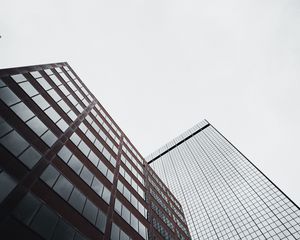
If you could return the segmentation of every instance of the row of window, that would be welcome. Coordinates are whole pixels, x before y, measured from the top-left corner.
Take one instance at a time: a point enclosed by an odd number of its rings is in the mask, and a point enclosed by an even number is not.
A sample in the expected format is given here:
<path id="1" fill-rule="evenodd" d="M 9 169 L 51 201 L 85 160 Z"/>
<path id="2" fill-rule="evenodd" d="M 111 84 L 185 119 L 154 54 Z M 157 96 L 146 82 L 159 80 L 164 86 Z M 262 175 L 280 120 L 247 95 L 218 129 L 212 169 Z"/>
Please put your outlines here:
<path id="1" fill-rule="evenodd" d="M 63 147 L 58 153 L 58 155 L 78 176 L 96 192 L 99 196 L 103 198 L 103 200 L 109 204 L 110 198 L 110 192 L 97 178 L 87 167 L 83 165 L 81 161 L 64 146 Z M 106 166 L 102 163 L 100 167 L 102 174 L 106 176 L 109 181 L 112 182 L 113 180 L 113 174 L 110 172 L 109 176 L 108 174 L 108 170 Z"/>
<path id="2" fill-rule="evenodd" d="M 137 199 L 128 189 L 120 180 L 119 180 L 118 179 L 117 188 L 119 191 L 141 214 L 147 219 L 147 210 L 142 203 L 140 203 Z"/>
<path id="3" fill-rule="evenodd" d="M 117 134 L 119 139 L 120 135 L 121 137 L 121 132 L 117 126 L 115 124 L 110 118 L 110 117 L 107 116 L 103 109 L 101 109 L 101 108 L 98 103 L 96 106 L 97 109 L 100 113 L 106 120 L 108 123 L 114 130 Z"/>
<path id="4" fill-rule="evenodd" d="M 17 75 L 13 75 L 11 76 L 19 85 L 26 93 L 29 97 L 31 97 L 40 108 L 44 111 L 48 108 L 50 107 L 49 103 L 45 100 L 43 96 L 39 94 L 37 90 L 32 85 L 23 75 L 19 74 Z M 75 114 L 75 113 L 58 94 L 55 89 L 53 89 L 50 85 L 45 79 L 41 77 L 42 78 L 38 78 L 38 82 L 45 90 L 49 95 L 60 107 L 68 116 L 73 122 L 76 119 L 78 114 Z M 65 87 L 65 86 L 55 77 L 51 78 L 58 87 L 62 93 L 66 96 L 78 111 L 82 113 L 83 109 L 73 97 L 70 93 Z"/>
<path id="5" fill-rule="evenodd" d="M 111 234 L 110 239 L 113 240 L 132 240 L 119 226 L 114 223 L 112 223 Z"/>
<path id="6" fill-rule="evenodd" d="M 153 171 L 151 167 L 148 168 L 149 171 L 148 171 L 152 177 L 159 185 L 163 190 L 165 192 L 166 192 L 178 209 L 182 212 L 182 208 L 180 204 L 177 199 L 176 200 L 165 186 L 164 184 L 154 171 Z"/>
<path id="7" fill-rule="evenodd" d="M 165 222 L 168 227 L 174 232 L 174 226 L 173 224 L 160 208 L 153 202 L 151 202 L 151 207 L 157 215 L 161 218 L 163 222 Z"/>
<path id="8" fill-rule="evenodd" d="M 73 83 L 65 74 L 60 68 L 55 68 L 55 69 L 63 80 L 68 84 L 68 85 L 81 101 L 86 107 L 88 106 L 88 102 L 87 99 L 90 101 L 92 101 L 92 98 L 89 99 L 85 96 L 82 95 L 79 90 L 75 87 Z M 47 75 L 49 71 L 51 74 L 51 70 L 49 69 L 45 70 L 46 74 L 47 72 Z M 81 90 L 85 88 L 80 88 Z"/>
<path id="9" fill-rule="evenodd" d="M 73 133 L 70 139 L 78 148 L 93 164 L 103 175 L 107 177 L 107 178 L 111 183 L 113 180 L 113 173 L 104 163 L 86 144 L 76 133 Z M 115 165 L 116 164 L 116 160 L 113 158 L 111 158 L 111 155 L 105 156 L 109 157 L 109 160 L 106 158 L 109 162 Z M 101 152 L 104 153 L 104 151 Z"/>
<path id="10" fill-rule="evenodd" d="M 156 201 L 165 211 L 165 213 L 166 211 L 171 218 L 172 216 L 170 209 L 167 206 L 161 199 L 157 194 L 151 187 L 150 189 L 150 193 L 152 196 Z"/>
<path id="11" fill-rule="evenodd" d="M 20 202 L 14 210 L 12 215 L 35 232 L 45 239 L 54 240 L 68 239 L 69 240 L 87 240 L 87 238 L 83 236 L 71 225 L 67 222 L 55 212 L 30 193 L 28 193 Z"/>
<path id="12" fill-rule="evenodd" d="M 137 152 L 132 146 L 130 142 L 125 138 L 124 139 L 124 143 L 125 141 L 126 145 L 131 151 L 134 155 L 134 156 L 130 153 L 125 146 L 124 144 L 123 149 L 123 150 L 127 155 L 133 162 L 137 160 L 134 160 L 134 158 L 138 159 L 138 160 L 142 166 L 144 163 L 144 161 Z"/>
<path id="13" fill-rule="evenodd" d="M 97 121 L 94 121 L 90 115 L 88 115 L 87 114 L 86 119 L 88 122 L 94 129 L 99 135 L 108 145 L 113 151 L 117 154 L 118 147 L 119 146 L 114 144 L 103 130 L 100 130 L 100 127 L 98 126 L 99 122 L 102 127 L 104 123 L 102 119 L 99 120 L 101 120 L 100 122 L 97 118 Z M 114 140 L 115 141 L 116 141 L 118 145 L 120 143 L 120 141 L 117 136 Z M 96 110 L 92 109 L 91 112 L 95 111 Z M 106 132 L 108 132 L 107 129 Z"/>
<path id="14" fill-rule="evenodd" d="M 97 227 L 100 231 L 104 232 L 106 224 L 106 215 L 95 205 L 83 194 L 68 180 L 53 167 L 50 164 L 45 170 L 40 177 L 44 182 L 73 207 L 90 222 Z M 110 196 L 110 192 L 103 196 L 105 201 L 109 203 Z"/>
<path id="15" fill-rule="evenodd" d="M 119 172 L 138 194 L 144 199 L 145 199 L 145 193 L 144 191 L 135 181 L 124 169 L 121 165 L 119 171 Z"/>
<path id="16" fill-rule="evenodd" d="M 121 155 L 121 160 L 127 167 L 130 171 L 139 181 L 143 186 L 145 185 L 144 180 L 144 179 L 132 165 L 130 162 L 131 161 L 128 161 L 124 155 Z"/>
<path id="17" fill-rule="evenodd" d="M 4 120 L 0 117 L 0 144 L 2 145 L 8 150 L 16 157 L 27 167 L 31 169 L 40 159 L 41 158 L 41 154 L 33 147 L 17 132 Z"/>
<path id="18" fill-rule="evenodd" d="M 154 218 L 152 218 L 152 224 L 154 228 L 158 231 L 163 238 L 165 240 L 173 240 L 172 236 L 169 233 L 160 223 L 159 221 L 158 221 Z"/>
<path id="19" fill-rule="evenodd" d="M 81 83 L 75 76 L 67 66 L 64 66 L 64 68 L 67 72 L 69 75 L 77 85 L 90 101 L 94 100 L 93 99 L 86 87 L 81 84 Z"/>
<path id="20" fill-rule="evenodd" d="M 53 144 L 57 139 L 57 138 L 53 133 L 36 115 L 23 103 L 21 101 L 2 81 L 0 91 L 0 97 L 7 105 L 9 107 L 27 124 L 27 126 L 31 128 L 50 148 Z M 57 121 L 58 122 L 62 123 L 57 125 L 62 128 L 66 125 L 65 120 L 61 119 Z M 34 99 L 38 104 L 41 108 L 41 102 L 37 100 L 39 99 Z M 42 96 L 38 94 L 38 95 L 34 96 L 37 98 L 41 97 L 42 99 Z M 51 106 L 47 103 L 48 104 L 46 108 L 41 110 L 45 110 L 45 109 L 50 107 Z"/>
<path id="21" fill-rule="evenodd" d="M 81 123 L 79 127 L 81 130 L 89 139 L 98 149 L 99 147 L 99 151 L 102 151 L 103 147 L 104 147 L 98 139 L 101 138 L 102 138 L 105 143 L 112 149 L 115 154 L 119 153 L 118 152 L 118 147 L 114 145 L 112 141 L 107 136 L 96 124 L 91 125 L 96 131 L 98 135 L 98 137 L 95 136 L 88 128 L 84 123 Z M 89 115 L 85 118 L 88 119 Z"/>
<path id="22" fill-rule="evenodd" d="M 129 210 L 116 198 L 115 200 L 115 204 L 114 209 L 129 225 L 145 239 L 147 239 L 148 238 L 147 229 Z"/>
<path id="23" fill-rule="evenodd" d="M 105 122 L 103 119 L 103 118 L 105 119 L 106 117 L 102 115 L 102 118 L 100 114 L 97 114 L 96 110 L 94 109 L 92 109 L 91 112 L 93 116 L 97 119 L 100 124 L 106 131 L 111 137 L 115 141 L 116 141 L 118 145 L 120 142 L 120 136 L 116 135 Z M 96 103 L 96 109 L 100 108 L 99 107 L 98 103 L 97 105 Z M 100 113 L 105 114 L 101 109 Z"/>

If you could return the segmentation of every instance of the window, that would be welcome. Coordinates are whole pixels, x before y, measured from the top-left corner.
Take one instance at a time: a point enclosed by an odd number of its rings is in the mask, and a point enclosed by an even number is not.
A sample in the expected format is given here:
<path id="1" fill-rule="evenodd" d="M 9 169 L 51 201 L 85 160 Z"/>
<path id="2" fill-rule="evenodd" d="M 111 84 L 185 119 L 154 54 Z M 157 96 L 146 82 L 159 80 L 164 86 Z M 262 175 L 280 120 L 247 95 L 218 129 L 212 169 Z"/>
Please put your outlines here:
<path id="1" fill-rule="evenodd" d="M 30 82 L 26 81 L 27 82 L 20 83 L 19 86 L 27 93 L 29 97 L 31 97 L 38 94 L 38 91 L 32 86 Z"/>
<path id="2" fill-rule="evenodd" d="M 32 222 L 31 224 L 31 228 L 38 233 L 43 237 L 47 239 L 49 239 L 51 236 L 56 224 L 58 220 L 58 216 L 51 210 L 47 207 L 46 206 L 42 206 L 39 210 Z"/>
<path id="3" fill-rule="evenodd" d="M 20 161 L 24 163 L 27 167 L 31 169 L 40 159 L 41 158 L 41 154 L 34 149 L 33 147 L 29 147 L 26 151 L 19 156 Z"/>
<path id="4" fill-rule="evenodd" d="M 60 196 L 66 200 L 68 199 L 73 188 L 73 186 L 66 178 L 61 175 L 60 175 L 58 179 L 53 188 Z"/>
<path id="5" fill-rule="evenodd" d="M 59 175 L 59 172 L 51 165 L 49 165 L 44 171 L 40 177 L 48 186 L 52 187 L 57 179 Z"/>
<path id="6" fill-rule="evenodd" d="M 0 187 L 1 191 L 0 192 L 0 203 L 7 197 L 10 192 L 14 189 L 17 184 L 15 180 L 9 175 L 7 173 L 0 169 Z"/>
<path id="7" fill-rule="evenodd" d="M 33 118 L 26 123 L 38 136 L 41 136 L 47 129 L 46 125 L 37 117 L 35 117 Z"/>
<path id="8" fill-rule="evenodd" d="M 16 156 L 17 156 L 22 152 L 29 146 L 28 142 L 15 131 L 13 131 L 11 132 L 0 139 L 0 143 L 6 148 L 13 154 Z"/>
<path id="9" fill-rule="evenodd" d="M 83 212 L 83 215 L 93 224 L 95 224 L 97 215 L 97 211 L 98 209 L 91 201 L 87 199 Z"/>
<path id="10" fill-rule="evenodd" d="M 33 117 L 34 115 L 32 111 L 22 102 L 21 102 L 17 104 L 11 107 L 11 108 L 24 122 Z"/>
<path id="11" fill-rule="evenodd" d="M 2 100 L 9 106 L 16 103 L 20 101 L 20 99 L 7 87 L 5 87 L 0 89 L 0 96 L 1 100 Z"/>
<path id="12" fill-rule="evenodd" d="M 75 187 L 70 197 L 69 202 L 75 209 L 81 213 L 83 209 L 86 199 L 86 197 L 76 188 Z"/>

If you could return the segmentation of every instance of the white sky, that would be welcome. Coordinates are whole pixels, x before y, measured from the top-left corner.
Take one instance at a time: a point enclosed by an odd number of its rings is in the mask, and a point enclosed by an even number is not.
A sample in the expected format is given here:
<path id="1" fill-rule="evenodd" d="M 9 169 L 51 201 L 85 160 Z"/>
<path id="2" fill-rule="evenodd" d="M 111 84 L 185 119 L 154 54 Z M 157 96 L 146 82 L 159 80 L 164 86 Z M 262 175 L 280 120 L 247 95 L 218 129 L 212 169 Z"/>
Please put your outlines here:
<path id="1" fill-rule="evenodd" d="M 53 62 L 67 61 L 100 101 L 140 151 L 145 156 L 205 118 L 219 130 L 300 206 L 300 162 L 299 158 L 300 142 L 300 0 L 226 0 L 194 0 L 96 0 L 86 1 L 28 0 L 24 1 L 1 0 L 0 16 L 0 68 L 12 67 Z"/>

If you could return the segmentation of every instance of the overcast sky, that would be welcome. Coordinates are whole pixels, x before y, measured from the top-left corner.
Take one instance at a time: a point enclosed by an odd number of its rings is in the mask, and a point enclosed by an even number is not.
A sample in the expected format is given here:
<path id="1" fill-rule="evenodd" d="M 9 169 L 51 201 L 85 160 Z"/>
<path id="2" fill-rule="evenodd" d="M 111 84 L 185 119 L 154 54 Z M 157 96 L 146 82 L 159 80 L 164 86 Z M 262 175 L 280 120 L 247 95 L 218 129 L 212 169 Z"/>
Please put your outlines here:
<path id="1" fill-rule="evenodd" d="M 205 118 L 219 130 L 300 206 L 300 161 L 299 156 L 300 140 L 300 0 L 251 0 L 247 1 L 201 0 L 128 0 L 54 1 L 29 0 L 23 1 L 1 0 L 0 22 L 0 68 L 12 67 L 63 61 L 67 61 L 99 100 L 144 156 L 154 151 L 162 145 Z"/>

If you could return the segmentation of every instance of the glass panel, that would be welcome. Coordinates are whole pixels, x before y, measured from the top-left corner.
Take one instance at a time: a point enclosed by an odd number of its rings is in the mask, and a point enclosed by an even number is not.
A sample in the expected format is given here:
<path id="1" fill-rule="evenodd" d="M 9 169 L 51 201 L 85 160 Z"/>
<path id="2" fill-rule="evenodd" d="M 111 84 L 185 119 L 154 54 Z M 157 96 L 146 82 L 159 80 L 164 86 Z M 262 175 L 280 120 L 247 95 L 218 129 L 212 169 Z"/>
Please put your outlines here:
<path id="1" fill-rule="evenodd" d="M 0 195 L 0 203 L 5 199 L 10 192 L 14 189 L 17 184 L 15 180 L 9 175 L 3 171 L 0 174 L 0 190 L 1 188 Z"/>
<path id="2" fill-rule="evenodd" d="M 39 93 L 38 92 L 27 80 L 26 82 L 20 83 L 19 86 L 31 97 Z"/>
<path id="3" fill-rule="evenodd" d="M 46 111 L 45 109 L 45 112 L 48 116 L 54 123 L 58 121 L 61 117 L 51 106 L 50 109 L 49 107 Z"/>
<path id="4" fill-rule="evenodd" d="M 27 80 L 22 74 L 18 74 L 16 75 L 11 75 L 11 76 L 15 81 L 19 83 L 20 82 L 27 81 Z"/>
<path id="5" fill-rule="evenodd" d="M 66 146 L 63 146 L 60 151 L 59 151 L 57 155 L 65 162 L 68 162 L 69 158 L 71 157 L 72 153 Z"/>
<path id="6" fill-rule="evenodd" d="M 80 176 L 89 186 L 91 183 L 93 178 L 93 174 L 85 167 L 83 167 L 83 169 L 80 175 Z"/>
<path id="7" fill-rule="evenodd" d="M 41 136 L 47 129 L 47 128 L 43 122 L 37 117 L 32 118 L 34 119 L 29 120 L 26 124 L 39 136 Z"/>
<path id="8" fill-rule="evenodd" d="M 62 220 L 60 220 L 56 227 L 54 234 L 54 238 L 53 236 L 52 240 L 73 240 L 74 234 L 75 236 L 75 232 L 74 230 L 70 225 L 66 223 Z"/>
<path id="9" fill-rule="evenodd" d="M 72 155 L 72 156 L 68 164 L 77 174 L 79 174 L 83 166 L 83 165 L 75 155 Z"/>
<path id="10" fill-rule="evenodd" d="M 91 186 L 94 191 L 100 196 L 101 196 L 103 189 L 104 186 L 103 185 L 95 176 L 93 180 L 92 186 Z"/>
<path id="11" fill-rule="evenodd" d="M 130 212 L 123 204 L 122 209 L 122 218 L 127 222 L 130 224 Z"/>
<path id="12" fill-rule="evenodd" d="M 104 187 L 102 195 L 102 197 L 107 204 L 109 204 L 110 200 L 111 192 L 105 187 Z"/>
<path id="13" fill-rule="evenodd" d="M 91 223 L 95 224 L 96 220 L 97 213 L 98 209 L 91 201 L 87 199 L 86 204 L 83 211 L 83 214 Z"/>
<path id="14" fill-rule="evenodd" d="M 5 87 L 0 89 L 0 96 L 1 100 L 2 100 L 9 106 L 16 103 L 20 101 L 20 99 L 7 87 Z"/>
<path id="15" fill-rule="evenodd" d="M 56 142 L 57 138 L 49 129 L 45 134 L 41 137 L 44 142 L 50 147 Z"/>
<path id="16" fill-rule="evenodd" d="M 48 102 L 40 95 L 38 95 L 32 98 L 39 107 L 43 110 L 44 110 L 50 106 Z"/>
<path id="17" fill-rule="evenodd" d="M 61 120 L 59 120 L 56 124 L 63 132 L 66 131 L 69 126 L 62 118 Z"/>
<path id="18" fill-rule="evenodd" d="M 120 230 L 118 226 L 114 223 L 113 222 L 112 226 L 110 239 L 113 240 L 119 240 L 119 234 Z"/>
<path id="19" fill-rule="evenodd" d="M 107 218 L 105 214 L 100 210 L 99 210 L 97 218 L 96 227 L 101 231 L 104 233 L 106 225 Z"/>
<path id="20" fill-rule="evenodd" d="M 13 214 L 14 216 L 25 224 L 28 225 L 31 221 L 34 215 L 37 211 L 39 208 L 41 204 L 31 193 L 28 193 L 20 202 L 16 208 L 14 209 Z"/>
<path id="21" fill-rule="evenodd" d="M 40 177 L 45 183 L 51 187 L 52 187 L 55 182 L 57 179 L 59 175 L 59 172 L 51 165 L 49 165 L 45 170 Z"/>
<path id="22" fill-rule="evenodd" d="M 122 207 L 121 202 L 117 199 L 115 199 L 115 203 L 114 210 L 120 215 L 121 215 L 121 211 Z"/>
<path id="23" fill-rule="evenodd" d="M 1 137 L 5 134 L 11 130 L 12 130 L 12 128 L 4 119 L 0 117 L 0 137 Z"/>
<path id="24" fill-rule="evenodd" d="M 29 146 L 28 142 L 23 138 L 15 131 L 12 131 L 1 139 L 0 138 L 0 143 L 5 147 L 13 154 L 16 156 L 17 156 Z"/>
<path id="25" fill-rule="evenodd" d="M 61 175 L 60 176 L 57 181 L 53 188 L 60 196 L 66 200 L 67 200 L 70 195 L 71 192 L 73 188 L 73 186 L 66 178 Z"/>
<path id="26" fill-rule="evenodd" d="M 31 228 L 38 233 L 43 237 L 49 240 L 54 230 L 56 223 L 58 220 L 58 216 L 51 210 L 47 207 L 46 206 L 42 206 L 35 217 L 32 223 L 31 224 Z"/>
<path id="27" fill-rule="evenodd" d="M 40 78 L 39 80 L 38 78 L 38 83 L 46 90 L 48 90 L 52 88 L 49 84 L 44 78 Z"/>
<path id="28" fill-rule="evenodd" d="M 52 89 L 48 91 L 48 94 L 52 97 L 54 101 L 59 102 L 57 101 L 61 100 L 61 98 L 54 89 Z"/>
<path id="29" fill-rule="evenodd" d="M 27 167 L 31 169 L 40 159 L 41 158 L 41 154 L 34 149 L 33 147 L 29 147 L 19 158 Z"/>
<path id="30" fill-rule="evenodd" d="M 11 108 L 24 122 L 26 121 L 34 116 L 33 112 L 22 102 L 20 102 L 20 103 L 13 106 Z"/>
<path id="31" fill-rule="evenodd" d="M 86 201 L 86 197 L 76 188 L 75 187 L 70 197 L 69 202 L 73 207 L 81 213 L 83 209 L 85 201 Z"/>

